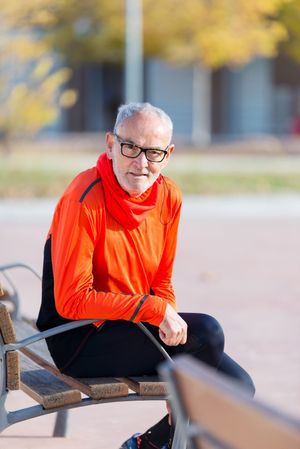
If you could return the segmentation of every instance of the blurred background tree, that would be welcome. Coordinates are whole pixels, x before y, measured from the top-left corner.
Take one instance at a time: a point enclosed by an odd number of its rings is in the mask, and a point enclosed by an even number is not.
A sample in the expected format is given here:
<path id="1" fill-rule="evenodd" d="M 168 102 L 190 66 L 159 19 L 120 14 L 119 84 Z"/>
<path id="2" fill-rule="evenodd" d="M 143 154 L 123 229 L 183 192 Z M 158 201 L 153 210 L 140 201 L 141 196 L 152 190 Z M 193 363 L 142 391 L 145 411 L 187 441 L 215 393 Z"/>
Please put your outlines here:
<path id="1" fill-rule="evenodd" d="M 77 63 L 107 61 L 119 62 L 123 59 L 124 39 L 124 0 L 86 0 L 82 3 L 75 0 L 29 0 L 22 3 L 17 0 L 12 0 L 8 3 L 4 0 L 0 0 L 1 17 L 13 28 L 36 31 L 48 48 L 62 55 L 67 64 L 72 65 Z"/>
<path id="2" fill-rule="evenodd" d="M 291 1 L 284 2 L 279 12 L 279 19 L 288 31 L 288 38 L 282 46 L 282 50 L 288 54 L 291 58 L 300 63 L 300 4 L 299 0 L 289 0 Z"/>
<path id="3" fill-rule="evenodd" d="M 21 136 L 33 136 L 42 128 L 56 120 L 62 108 L 71 107 L 76 102 L 77 94 L 75 90 L 62 88 L 71 77 L 71 68 L 59 67 L 54 55 L 44 41 L 31 30 L 22 29 L 17 27 L 17 23 L 13 24 L 4 20 L 1 27 L 0 54 L 0 100 L 1 104 L 0 115 L 0 139 L 2 140 L 4 153 L 10 153 L 11 138 Z"/>
<path id="4" fill-rule="evenodd" d="M 17 0 L 0 0 L 0 23 L 10 40 L 6 49 L 2 42 L 0 55 L 2 66 L 14 65 L 14 71 L 20 72 L 23 66 L 26 77 L 18 76 L 22 85 L 12 84 L 7 90 L 7 81 L 2 80 L 2 92 L 6 89 L 6 94 L 1 96 L 2 106 L 0 125 L 3 135 L 9 136 L 19 131 L 33 133 L 55 119 L 58 113 L 59 106 L 71 106 L 77 99 L 74 91 L 65 92 L 61 98 L 58 94 L 71 75 L 65 68 L 55 69 L 48 59 L 58 54 L 63 65 L 74 68 L 86 63 L 108 62 L 122 64 L 124 57 L 124 42 L 125 32 L 124 13 L 126 4 L 126 0 L 86 0 L 82 2 L 75 0 L 28 0 L 24 3 Z M 243 65 L 256 56 L 275 56 L 279 43 L 291 38 L 286 48 L 295 58 L 299 56 L 299 46 L 296 42 L 300 35 L 297 19 L 300 7 L 298 0 L 191 0 L 163 0 L 156 2 L 149 0 L 143 0 L 143 35 L 145 57 L 156 57 L 179 64 L 201 64 L 204 70 L 229 65 Z M 48 64 L 50 68 L 40 75 L 42 68 Z M 9 63 L 2 63 L 6 56 L 10 59 Z"/>
<path id="5" fill-rule="evenodd" d="M 185 63 L 200 60 L 207 66 L 214 67 L 229 64 L 243 64 L 256 55 L 269 56 L 275 54 L 278 43 L 287 37 L 286 26 L 293 25 L 291 19 L 286 19 L 282 24 L 282 18 L 292 15 L 297 2 L 290 0 L 217 0 L 184 0 L 165 0 L 157 2 L 143 0 L 144 28 L 144 44 L 145 56 L 157 56 L 174 61 Z M 68 64 L 105 61 L 121 62 L 124 56 L 124 20 L 125 0 L 86 0 L 82 3 L 75 0 L 29 0 L 25 2 L 0 0 L 1 18 L 12 27 L 37 30 L 45 45 L 63 55 Z M 285 14 L 278 17 L 278 11 L 284 7 Z"/>
<path id="6" fill-rule="evenodd" d="M 278 43 L 287 37 L 285 28 L 276 17 L 276 11 L 286 0 L 270 0 L 266 1 L 254 0 L 250 2 L 246 0 L 213 0 L 209 1 L 189 0 L 184 2 L 184 7 L 180 0 L 165 0 L 154 4 L 149 0 L 145 0 L 145 40 L 146 53 L 154 55 L 158 54 L 172 61 L 187 63 L 200 61 L 209 67 L 216 67 L 235 64 L 244 64 L 255 56 L 271 56 L 275 54 Z"/>

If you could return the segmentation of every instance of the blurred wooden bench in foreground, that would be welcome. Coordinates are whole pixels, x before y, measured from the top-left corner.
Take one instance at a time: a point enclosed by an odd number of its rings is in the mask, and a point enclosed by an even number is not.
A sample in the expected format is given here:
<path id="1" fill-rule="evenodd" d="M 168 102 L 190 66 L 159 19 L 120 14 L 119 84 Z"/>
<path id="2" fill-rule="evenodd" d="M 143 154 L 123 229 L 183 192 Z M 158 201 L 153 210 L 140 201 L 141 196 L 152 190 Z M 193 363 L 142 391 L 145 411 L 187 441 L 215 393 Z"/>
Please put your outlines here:
<path id="1" fill-rule="evenodd" d="M 300 449 L 300 421 L 293 419 L 257 400 L 249 398 L 233 381 L 192 358 L 188 356 L 179 356 L 173 364 L 166 362 L 160 367 L 160 372 L 164 380 L 169 383 L 171 395 L 172 409 L 177 419 L 176 424 L 180 427 L 182 435 L 182 449 L 184 449 L 186 440 L 188 440 L 188 447 L 195 449 Z"/>

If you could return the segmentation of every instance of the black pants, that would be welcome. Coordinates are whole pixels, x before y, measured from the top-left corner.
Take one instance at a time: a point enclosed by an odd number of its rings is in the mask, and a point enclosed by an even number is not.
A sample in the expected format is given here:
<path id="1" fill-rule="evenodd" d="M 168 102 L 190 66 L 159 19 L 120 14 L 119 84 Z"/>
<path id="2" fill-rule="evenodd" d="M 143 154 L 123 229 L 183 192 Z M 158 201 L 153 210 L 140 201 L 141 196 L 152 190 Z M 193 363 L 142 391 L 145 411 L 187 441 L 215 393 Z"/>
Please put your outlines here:
<path id="1" fill-rule="evenodd" d="M 117 321 L 106 321 L 101 328 L 97 329 L 94 325 L 85 326 L 48 339 L 47 343 L 52 356 L 59 369 L 66 374 L 76 377 L 117 377 L 150 374 L 156 373 L 156 366 L 163 361 L 163 356 L 146 335 L 134 324 L 126 321 L 119 320 Z M 224 352 L 224 336 L 221 326 L 213 317 L 204 314 L 188 313 L 179 314 L 188 323 L 188 336 L 187 343 L 183 345 L 173 346 L 162 345 L 171 357 L 181 353 L 188 353 L 236 380 L 248 391 L 250 395 L 254 395 L 255 388 L 251 378 L 248 373 Z M 160 341 L 157 327 L 144 323 L 154 336 Z"/>

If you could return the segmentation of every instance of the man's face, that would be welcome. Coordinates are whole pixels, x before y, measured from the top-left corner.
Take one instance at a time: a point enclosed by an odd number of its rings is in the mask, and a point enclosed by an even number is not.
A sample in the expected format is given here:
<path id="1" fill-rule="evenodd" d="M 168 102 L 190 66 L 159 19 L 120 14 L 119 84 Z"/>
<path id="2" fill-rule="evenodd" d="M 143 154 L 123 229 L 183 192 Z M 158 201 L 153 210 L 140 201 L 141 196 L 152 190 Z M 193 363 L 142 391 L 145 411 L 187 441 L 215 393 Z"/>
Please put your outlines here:
<path id="1" fill-rule="evenodd" d="M 174 149 L 174 145 L 170 145 L 167 155 L 162 162 L 149 162 L 143 152 L 137 157 L 132 159 L 122 155 L 120 144 L 116 138 L 112 133 L 107 133 L 106 138 L 106 150 L 108 158 L 112 160 L 113 170 L 116 177 L 121 187 L 131 196 L 139 196 L 153 185 L 163 169 L 167 164 L 171 154 Z M 118 135 L 121 141 L 133 143 L 145 149 L 150 148 L 165 150 L 170 143 L 171 135 L 170 131 L 166 123 L 155 114 L 150 112 L 138 113 L 122 122 L 119 127 L 118 131 Z"/>

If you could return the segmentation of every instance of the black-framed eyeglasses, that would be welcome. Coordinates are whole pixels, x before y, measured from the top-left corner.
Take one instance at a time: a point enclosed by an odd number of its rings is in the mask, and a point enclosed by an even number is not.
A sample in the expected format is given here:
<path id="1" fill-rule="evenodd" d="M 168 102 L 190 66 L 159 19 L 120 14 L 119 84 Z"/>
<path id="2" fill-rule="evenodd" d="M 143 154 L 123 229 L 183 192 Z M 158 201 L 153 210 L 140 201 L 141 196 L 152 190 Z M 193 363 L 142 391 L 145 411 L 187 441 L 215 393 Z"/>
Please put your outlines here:
<path id="1" fill-rule="evenodd" d="M 114 135 L 119 143 L 121 148 L 121 154 L 126 157 L 131 158 L 137 158 L 142 152 L 145 154 L 146 158 L 149 162 L 153 162 L 158 163 L 163 161 L 166 156 L 168 152 L 169 144 L 164 150 L 155 148 L 143 148 L 133 143 L 124 141 L 116 133 Z"/>

